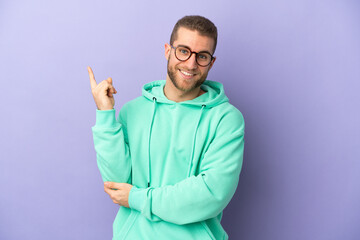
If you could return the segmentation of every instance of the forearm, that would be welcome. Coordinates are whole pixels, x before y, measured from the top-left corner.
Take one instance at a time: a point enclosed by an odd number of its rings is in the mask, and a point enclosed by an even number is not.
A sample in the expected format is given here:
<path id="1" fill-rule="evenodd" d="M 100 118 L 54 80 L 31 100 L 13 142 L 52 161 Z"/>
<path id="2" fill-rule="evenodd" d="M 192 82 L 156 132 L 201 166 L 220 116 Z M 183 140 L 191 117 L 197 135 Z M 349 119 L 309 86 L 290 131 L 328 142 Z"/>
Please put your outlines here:
<path id="1" fill-rule="evenodd" d="M 204 170 L 198 175 L 187 178 L 177 184 L 155 188 L 149 188 L 145 189 L 139 188 L 133 188 L 130 193 L 129 202 L 130 207 L 139 211 L 147 218 L 154 221 L 158 220 L 162 220 L 178 224 L 184 224 L 197 222 L 217 216 L 228 204 L 235 192 L 237 186 L 242 165 L 243 155 L 243 138 L 240 136 L 238 141 L 232 141 L 222 147 L 228 150 L 229 155 L 225 155 L 219 150 L 216 154 L 216 149 L 209 153 L 209 163 L 205 165 Z M 212 161 L 214 157 L 217 161 Z"/>
<path id="2" fill-rule="evenodd" d="M 199 222 L 217 216 L 226 206 L 230 200 L 235 190 L 226 192 L 219 195 L 214 194 L 211 189 L 209 189 L 204 180 L 204 176 L 194 176 L 187 179 L 178 185 L 146 189 L 133 188 L 129 198 L 130 207 L 139 211 L 150 220 L 156 221 L 161 220 L 181 225 L 195 222 Z M 185 191 L 191 186 L 192 187 L 197 184 L 197 187 L 189 191 Z M 137 198 L 138 202 L 132 198 Z"/>

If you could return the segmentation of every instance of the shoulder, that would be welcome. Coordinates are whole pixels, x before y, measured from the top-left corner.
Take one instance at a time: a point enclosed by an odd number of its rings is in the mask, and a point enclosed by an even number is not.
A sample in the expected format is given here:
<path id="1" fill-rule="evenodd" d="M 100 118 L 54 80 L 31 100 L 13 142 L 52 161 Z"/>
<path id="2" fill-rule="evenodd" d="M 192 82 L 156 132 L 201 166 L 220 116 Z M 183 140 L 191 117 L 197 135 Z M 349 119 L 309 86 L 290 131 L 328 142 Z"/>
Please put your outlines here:
<path id="1" fill-rule="evenodd" d="M 121 108 L 119 113 L 119 117 L 125 120 L 130 119 L 146 117 L 153 111 L 152 104 L 153 106 L 153 102 L 143 96 L 140 96 L 136 98 L 125 103 Z"/>
<path id="2" fill-rule="evenodd" d="M 227 129 L 233 131 L 242 131 L 243 133 L 245 126 L 245 122 L 242 112 L 233 105 L 228 102 L 225 102 L 213 108 L 215 113 L 219 118 L 218 127 L 222 128 L 223 129 Z"/>
<path id="3" fill-rule="evenodd" d="M 146 103 L 147 100 L 142 96 L 140 96 L 136 98 L 125 103 L 122 107 L 120 111 L 127 111 L 134 108 L 139 108 L 137 107 L 141 106 Z"/>
<path id="4" fill-rule="evenodd" d="M 134 112 L 139 111 L 139 108 L 143 107 L 148 101 L 145 100 L 143 96 L 140 96 L 136 98 L 125 103 L 124 103 L 119 112 L 119 118 L 126 121 L 128 115 L 130 115 Z"/>
<path id="5" fill-rule="evenodd" d="M 152 101 L 151 101 L 143 96 L 140 96 L 136 98 L 125 103 L 120 110 L 120 112 L 138 112 L 139 110 L 148 108 L 149 106 L 153 104 Z"/>

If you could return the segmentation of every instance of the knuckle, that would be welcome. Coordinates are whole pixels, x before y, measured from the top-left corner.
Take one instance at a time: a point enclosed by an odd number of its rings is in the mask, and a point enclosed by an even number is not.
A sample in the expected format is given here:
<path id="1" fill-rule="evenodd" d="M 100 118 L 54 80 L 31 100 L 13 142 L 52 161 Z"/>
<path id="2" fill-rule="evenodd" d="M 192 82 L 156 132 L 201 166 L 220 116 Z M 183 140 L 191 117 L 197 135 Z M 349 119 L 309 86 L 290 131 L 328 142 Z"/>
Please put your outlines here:
<path id="1" fill-rule="evenodd" d="M 107 86 L 109 85 L 108 81 L 104 80 L 102 81 L 102 85 Z"/>

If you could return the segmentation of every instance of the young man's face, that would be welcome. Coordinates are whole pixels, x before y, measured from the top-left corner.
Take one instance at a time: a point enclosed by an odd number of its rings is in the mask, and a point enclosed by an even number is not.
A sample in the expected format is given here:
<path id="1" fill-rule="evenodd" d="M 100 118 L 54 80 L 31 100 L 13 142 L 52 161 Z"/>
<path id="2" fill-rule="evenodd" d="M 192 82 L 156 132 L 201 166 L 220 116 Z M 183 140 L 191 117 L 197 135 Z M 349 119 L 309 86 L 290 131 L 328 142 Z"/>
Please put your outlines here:
<path id="1" fill-rule="evenodd" d="M 187 93 L 196 90 L 205 80 L 209 71 L 214 63 L 215 58 L 207 67 L 199 66 L 196 61 L 196 55 L 192 54 L 188 60 L 184 61 L 179 61 L 175 56 L 175 49 L 171 48 L 170 44 L 165 44 L 165 56 L 168 60 L 167 71 L 167 81 L 170 80 L 176 88 L 184 93 Z M 206 51 L 212 54 L 214 46 L 214 40 L 209 37 L 200 35 L 197 31 L 190 30 L 182 27 L 179 27 L 177 34 L 177 39 L 174 41 L 173 46 L 176 47 L 180 45 L 188 47 L 191 51 L 198 52 Z"/>

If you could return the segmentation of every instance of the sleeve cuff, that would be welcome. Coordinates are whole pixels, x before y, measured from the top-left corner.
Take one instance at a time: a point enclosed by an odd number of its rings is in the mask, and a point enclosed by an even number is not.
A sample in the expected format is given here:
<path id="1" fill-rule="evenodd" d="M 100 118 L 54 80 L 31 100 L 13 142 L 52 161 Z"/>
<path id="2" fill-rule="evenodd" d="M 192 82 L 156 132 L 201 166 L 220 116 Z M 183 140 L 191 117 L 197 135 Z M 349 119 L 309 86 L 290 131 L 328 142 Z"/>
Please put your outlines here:
<path id="1" fill-rule="evenodd" d="M 115 115 L 115 109 L 107 110 L 98 110 L 97 108 L 96 113 L 96 122 L 95 126 L 108 127 L 113 127 L 117 125 L 117 123 Z"/>
<path id="2" fill-rule="evenodd" d="M 143 210 L 146 201 L 147 195 L 147 193 L 148 189 L 138 188 L 134 186 L 130 190 L 128 202 L 131 209 L 134 209 L 140 212 Z"/>

